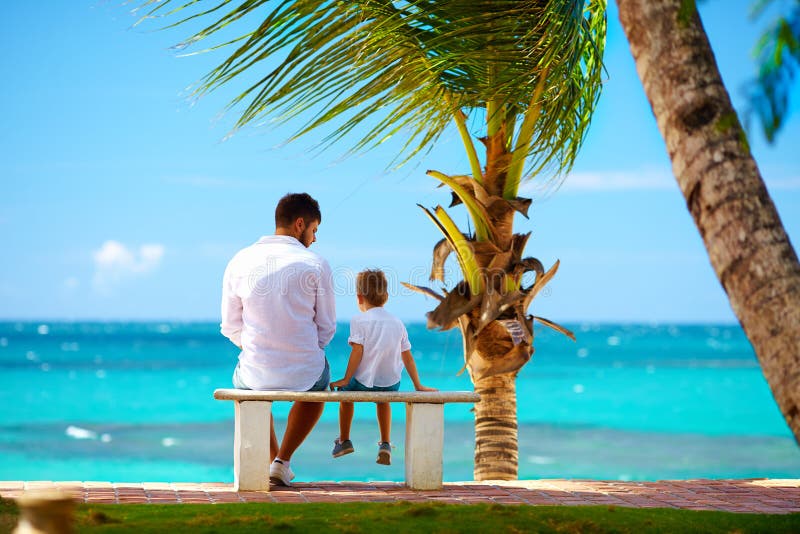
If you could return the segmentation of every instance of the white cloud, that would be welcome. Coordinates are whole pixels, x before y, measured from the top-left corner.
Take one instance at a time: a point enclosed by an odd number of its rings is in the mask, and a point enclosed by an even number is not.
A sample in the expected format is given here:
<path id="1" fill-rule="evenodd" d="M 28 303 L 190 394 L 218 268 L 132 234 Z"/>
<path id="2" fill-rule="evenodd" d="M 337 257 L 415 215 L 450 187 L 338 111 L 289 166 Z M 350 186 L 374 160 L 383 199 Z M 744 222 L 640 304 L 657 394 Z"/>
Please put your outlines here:
<path id="1" fill-rule="evenodd" d="M 139 265 L 146 270 L 150 270 L 151 267 L 157 266 L 160 262 L 165 250 L 163 245 L 157 244 L 145 244 L 140 247 L 140 255 L 143 262 Z"/>
<path id="2" fill-rule="evenodd" d="M 103 293 L 107 293 L 116 285 L 126 279 L 136 276 L 147 274 L 158 268 L 165 253 L 165 247 L 160 244 L 142 244 L 137 251 L 133 251 L 120 242 L 113 240 L 108 240 L 97 250 L 92 253 L 95 267 L 95 273 L 93 279 L 93 286 L 96 291 Z"/>
<path id="3" fill-rule="evenodd" d="M 670 171 L 666 170 L 644 170 L 642 171 L 592 172 L 579 172 L 571 173 L 567 178 L 563 187 L 567 190 L 675 190 L 677 185 Z"/>
<path id="4" fill-rule="evenodd" d="M 638 171 L 576 171 L 568 174 L 559 188 L 560 192 L 620 191 L 625 190 L 643 190 L 658 191 L 677 190 L 677 185 L 674 178 L 669 170 L 645 169 Z M 523 184 L 520 189 L 520 193 L 524 195 L 539 195 L 553 192 L 552 184 L 541 185 L 535 179 Z"/>

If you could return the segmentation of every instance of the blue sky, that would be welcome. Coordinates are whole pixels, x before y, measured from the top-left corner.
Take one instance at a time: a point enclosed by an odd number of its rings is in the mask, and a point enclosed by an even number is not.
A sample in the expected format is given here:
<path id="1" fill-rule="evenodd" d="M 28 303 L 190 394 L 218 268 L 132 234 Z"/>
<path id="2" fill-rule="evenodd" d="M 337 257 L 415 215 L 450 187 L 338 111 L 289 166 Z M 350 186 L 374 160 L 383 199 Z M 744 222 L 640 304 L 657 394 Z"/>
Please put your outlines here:
<path id="1" fill-rule="evenodd" d="M 428 157 L 391 174 L 383 172 L 398 146 L 395 142 L 359 157 L 341 158 L 347 144 L 311 157 L 308 150 L 314 139 L 281 145 L 290 129 L 265 127 L 246 130 L 223 142 L 234 115 L 220 115 L 234 91 L 232 87 L 191 103 L 184 90 L 221 59 L 218 54 L 178 58 L 168 48 L 187 35 L 182 31 L 152 32 L 129 28 L 135 19 L 121 2 L 90 1 L 17 2 L 6 6 L 0 24 L 0 66 L 6 75 L 0 90 L 2 124 L 0 219 L 0 319 L 137 319 L 218 320 L 220 279 L 227 260 L 239 249 L 272 232 L 274 203 L 287 191 L 308 191 L 320 201 L 324 217 L 314 249 L 329 259 L 337 277 L 339 318 L 346 321 L 356 310 L 351 274 L 369 266 L 386 269 L 394 288 L 388 307 L 406 320 L 421 320 L 434 303 L 399 287 L 399 281 L 425 282 L 437 231 L 414 204 L 446 204 L 450 197 L 423 173 L 428 167 L 452 174 L 469 170 L 456 133 L 451 131 Z M 530 220 L 518 219 L 516 230 L 534 232 L 527 251 L 549 265 L 560 258 L 561 267 L 549 290 L 533 303 L 537 314 L 559 321 L 728 322 L 735 320 L 672 176 L 669 161 L 612 5 L 606 59 L 608 78 L 589 135 L 574 170 L 560 190 L 545 192 L 534 182 L 525 187 L 534 200 Z M 748 21 L 746 1 L 707 0 L 700 9 L 727 86 L 739 111 L 745 109 L 743 84 L 754 72 L 750 54 L 763 22 Z M 776 144 L 769 147 L 755 129 L 750 136 L 754 154 L 793 243 L 800 241 L 800 163 L 795 146 L 800 135 L 800 115 L 796 110 Z M 451 210 L 458 222 L 467 220 L 462 208 Z"/>

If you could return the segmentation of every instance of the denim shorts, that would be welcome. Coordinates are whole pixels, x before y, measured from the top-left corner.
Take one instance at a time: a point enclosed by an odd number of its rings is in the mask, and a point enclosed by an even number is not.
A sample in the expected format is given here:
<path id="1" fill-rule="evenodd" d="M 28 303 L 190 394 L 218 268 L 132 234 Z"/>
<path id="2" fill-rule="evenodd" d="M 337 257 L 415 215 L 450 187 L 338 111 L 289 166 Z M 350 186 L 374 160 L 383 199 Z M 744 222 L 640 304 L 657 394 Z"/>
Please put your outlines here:
<path id="1" fill-rule="evenodd" d="M 327 391 L 330 381 L 330 373 L 329 364 L 326 357 L 325 360 L 325 365 L 323 371 L 318 380 L 308 391 Z"/>
<path id="2" fill-rule="evenodd" d="M 327 391 L 330 380 L 330 373 L 329 364 L 326 357 L 325 360 L 325 365 L 323 371 L 318 380 L 308 391 Z M 239 375 L 240 371 L 239 365 L 237 363 L 232 379 L 233 384 L 236 389 L 240 389 L 247 390 L 252 389 L 245 385 Z"/>
<path id="3" fill-rule="evenodd" d="M 368 387 L 357 381 L 354 376 L 347 385 L 338 389 L 340 391 L 398 391 L 400 386 L 400 382 L 399 381 L 395 384 L 388 386 L 376 386 Z"/>

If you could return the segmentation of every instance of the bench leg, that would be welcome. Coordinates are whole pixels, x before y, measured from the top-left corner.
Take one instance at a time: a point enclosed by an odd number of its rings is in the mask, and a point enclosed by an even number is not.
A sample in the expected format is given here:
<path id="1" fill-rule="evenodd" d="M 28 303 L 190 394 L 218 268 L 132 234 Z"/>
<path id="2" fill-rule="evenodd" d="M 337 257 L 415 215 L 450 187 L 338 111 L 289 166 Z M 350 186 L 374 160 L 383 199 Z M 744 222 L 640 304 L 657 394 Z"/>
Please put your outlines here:
<path id="1" fill-rule="evenodd" d="M 444 423 L 443 404 L 432 404 L 406 403 L 406 410 L 405 477 L 407 485 L 412 489 L 429 490 L 441 488 L 443 475 L 443 429 Z"/>
<path id="2" fill-rule="evenodd" d="M 270 427 L 271 401 L 235 401 L 234 472 L 234 491 L 242 491 L 269 490 Z"/>

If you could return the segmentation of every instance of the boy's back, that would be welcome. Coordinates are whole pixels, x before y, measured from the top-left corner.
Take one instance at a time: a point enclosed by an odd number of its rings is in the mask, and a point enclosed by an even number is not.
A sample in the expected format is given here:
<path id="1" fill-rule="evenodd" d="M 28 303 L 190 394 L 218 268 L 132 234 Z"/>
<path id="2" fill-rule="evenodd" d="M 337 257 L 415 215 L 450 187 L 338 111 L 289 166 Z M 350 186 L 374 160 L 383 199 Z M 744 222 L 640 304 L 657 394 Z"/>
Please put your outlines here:
<path id="1" fill-rule="evenodd" d="M 388 299 L 387 281 L 383 272 L 379 270 L 367 270 L 359 273 L 356 279 L 356 295 L 361 313 L 352 318 L 349 341 L 352 347 L 344 378 L 330 383 L 331 389 L 338 388 L 344 391 L 398 391 L 400 384 L 400 376 L 404 366 L 417 391 L 435 391 L 420 383 L 415 362 L 411 353 L 407 332 L 402 322 L 382 307 Z M 387 402 L 376 402 L 376 410 L 380 435 L 379 450 L 376 462 L 385 465 L 391 465 L 391 446 L 390 442 L 391 420 L 391 405 Z M 350 430 L 354 413 L 353 402 L 341 401 L 340 406 L 340 434 L 336 441 L 331 455 L 336 458 L 355 452 L 350 437 Z"/>
<path id="2" fill-rule="evenodd" d="M 404 324 L 397 318 L 381 306 L 376 306 L 353 317 L 351 321 L 349 343 L 356 343 L 363 346 L 363 356 L 354 376 L 356 380 L 365 386 L 370 387 L 378 386 L 383 387 L 391 386 L 399 382 L 403 366 L 401 352 L 409 350 L 411 347 Z"/>

